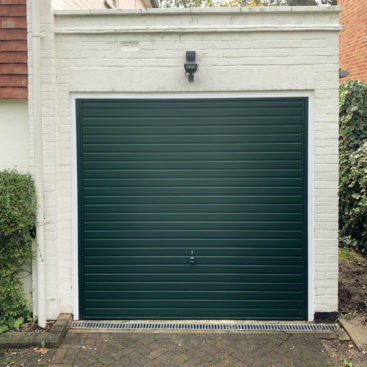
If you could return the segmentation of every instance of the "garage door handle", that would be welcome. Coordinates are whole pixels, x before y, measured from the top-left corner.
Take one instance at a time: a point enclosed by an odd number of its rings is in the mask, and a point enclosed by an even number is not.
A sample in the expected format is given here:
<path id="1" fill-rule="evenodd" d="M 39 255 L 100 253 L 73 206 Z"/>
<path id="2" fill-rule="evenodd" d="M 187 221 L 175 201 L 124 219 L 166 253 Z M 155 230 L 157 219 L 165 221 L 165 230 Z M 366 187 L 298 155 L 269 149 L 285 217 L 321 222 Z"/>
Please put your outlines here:
<path id="1" fill-rule="evenodd" d="M 197 260 L 196 259 L 196 258 L 193 253 L 193 250 L 191 250 L 191 255 L 188 260 L 189 263 L 191 264 L 195 264 Z"/>

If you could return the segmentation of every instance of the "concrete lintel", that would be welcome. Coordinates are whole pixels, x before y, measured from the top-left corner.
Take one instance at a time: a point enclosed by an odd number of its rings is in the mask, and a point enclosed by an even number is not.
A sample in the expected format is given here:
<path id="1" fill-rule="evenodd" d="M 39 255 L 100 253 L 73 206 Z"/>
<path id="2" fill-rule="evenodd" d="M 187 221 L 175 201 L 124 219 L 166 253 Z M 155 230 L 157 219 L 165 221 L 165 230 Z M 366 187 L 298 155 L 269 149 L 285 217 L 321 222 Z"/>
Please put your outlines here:
<path id="1" fill-rule="evenodd" d="M 259 26 L 229 27 L 144 27 L 116 28 L 94 29 L 90 28 L 68 29 L 55 29 L 55 34 L 116 34 L 125 33 L 123 34 L 132 33 L 216 33 L 249 32 L 293 32 L 316 31 L 340 31 L 342 26 L 334 25 L 327 26 L 323 25 L 312 25 L 308 26 L 286 25 L 282 26 L 266 25 L 261 25 Z"/>
<path id="2" fill-rule="evenodd" d="M 292 7 L 288 6 L 280 6 L 276 7 L 243 7 L 231 8 L 233 7 L 225 8 L 176 8 L 164 9 L 160 8 L 142 9 L 121 9 L 99 10 L 55 10 L 54 15 L 59 17 L 76 16 L 80 16 L 84 15 L 89 16 L 125 16 L 148 15 L 179 15 L 192 14 L 213 15 L 222 13 L 245 14 L 258 13 L 262 14 L 283 13 L 339 13 L 343 9 L 339 6 L 296 6 Z"/>

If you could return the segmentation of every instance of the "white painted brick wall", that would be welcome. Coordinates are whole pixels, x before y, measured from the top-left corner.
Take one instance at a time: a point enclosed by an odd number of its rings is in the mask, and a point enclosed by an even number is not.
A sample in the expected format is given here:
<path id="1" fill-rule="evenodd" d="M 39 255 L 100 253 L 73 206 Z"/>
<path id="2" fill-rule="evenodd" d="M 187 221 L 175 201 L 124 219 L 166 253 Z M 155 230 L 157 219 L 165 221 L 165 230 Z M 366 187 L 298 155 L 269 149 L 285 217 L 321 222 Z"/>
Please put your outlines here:
<path id="1" fill-rule="evenodd" d="M 111 13 L 85 12 L 78 16 L 71 12 L 57 13 L 54 20 L 47 2 L 43 2 L 42 27 L 43 36 L 41 56 L 42 108 L 46 228 L 47 318 L 55 318 L 61 312 L 73 312 L 72 283 L 72 181 L 71 122 L 70 95 L 78 92 L 119 93 L 140 92 L 221 92 L 302 91 L 314 94 L 313 146 L 314 167 L 309 168 L 314 176 L 314 218 L 313 229 L 315 258 L 310 260 L 314 266 L 315 281 L 314 294 L 314 312 L 337 311 L 337 270 L 338 144 L 338 9 L 308 8 L 229 9 L 210 11 L 175 10 L 168 16 L 158 11 L 119 11 Z M 189 84 L 184 76 L 183 64 L 186 50 L 196 50 L 199 67 L 194 83 Z M 30 108 L 31 122 L 32 128 L 32 108 Z M 31 146 L 31 165 L 33 154 Z"/>

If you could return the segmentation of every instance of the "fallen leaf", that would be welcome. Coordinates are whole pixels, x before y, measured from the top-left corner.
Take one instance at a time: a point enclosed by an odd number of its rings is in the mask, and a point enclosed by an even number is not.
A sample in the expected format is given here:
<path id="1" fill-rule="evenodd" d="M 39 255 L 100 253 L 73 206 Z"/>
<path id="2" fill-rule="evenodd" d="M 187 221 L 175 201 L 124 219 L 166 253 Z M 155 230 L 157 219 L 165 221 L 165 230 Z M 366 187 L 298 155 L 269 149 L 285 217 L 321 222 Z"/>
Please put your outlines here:
<path id="1" fill-rule="evenodd" d="M 44 355 L 48 352 L 48 349 L 46 348 L 37 348 L 36 351 L 38 353 Z"/>
<path id="2" fill-rule="evenodd" d="M 355 346 L 351 343 L 349 343 L 348 347 L 351 348 L 353 348 Z"/>

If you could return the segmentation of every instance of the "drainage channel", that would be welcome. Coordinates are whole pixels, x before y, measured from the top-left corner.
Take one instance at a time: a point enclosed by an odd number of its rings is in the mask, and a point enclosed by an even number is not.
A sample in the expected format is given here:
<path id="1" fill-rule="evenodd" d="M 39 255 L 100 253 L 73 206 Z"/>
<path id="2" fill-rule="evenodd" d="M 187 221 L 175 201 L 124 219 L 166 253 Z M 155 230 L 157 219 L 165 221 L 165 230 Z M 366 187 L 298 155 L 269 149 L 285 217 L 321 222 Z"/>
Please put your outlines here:
<path id="1" fill-rule="evenodd" d="M 90 329 L 113 330 L 183 330 L 220 331 L 224 331 L 228 330 L 233 331 L 276 331 L 299 332 L 326 331 L 332 331 L 336 329 L 336 324 L 326 324 L 322 323 L 318 324 L 304 323 L 224 323 L 200 323 L 190 322 L 186 323 L 174 322 L 142 322 L 134 321 L 130 322 L 114 321 L 88 321 L 82 320 L 80 321 L 73 321 L 72 328 L 77 329 Z"/>

